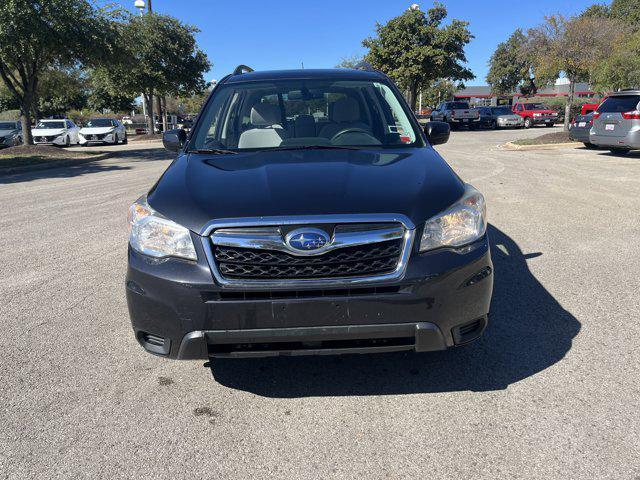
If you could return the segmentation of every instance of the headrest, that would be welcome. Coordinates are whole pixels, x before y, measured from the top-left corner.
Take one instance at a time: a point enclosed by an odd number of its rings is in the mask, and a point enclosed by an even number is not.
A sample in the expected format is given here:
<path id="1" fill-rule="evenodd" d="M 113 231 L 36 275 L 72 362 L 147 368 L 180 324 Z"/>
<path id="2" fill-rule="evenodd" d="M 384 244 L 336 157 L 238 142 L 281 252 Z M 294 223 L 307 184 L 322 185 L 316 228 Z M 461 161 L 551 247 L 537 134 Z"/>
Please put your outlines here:
<path id="1" fill-rule="evenodd" d="M 357 100 L 350 97 L 342 98 L 334 102 L 333 107 L 333 121 L 340 123 L 347 122 L 355 122 L 361 120 L 359 106 Z"/>
<path id="2" fill-rule="evenodd" d="M 301 127 L 311 127 L 315 128 L 315 120 L 313 116 L 309 115 L 300 115 L 296 117 L 295 122 L 295 126 L 296 128 Z"/>
<path id="3" fill-rule="evenodd" d="M 277 124 L 280 124 L 281 120 L 280 110 L 277 105 L 264 103 L 253 105 L 250 116 L 251 125 L 255 126 L 269 126 Z"/>

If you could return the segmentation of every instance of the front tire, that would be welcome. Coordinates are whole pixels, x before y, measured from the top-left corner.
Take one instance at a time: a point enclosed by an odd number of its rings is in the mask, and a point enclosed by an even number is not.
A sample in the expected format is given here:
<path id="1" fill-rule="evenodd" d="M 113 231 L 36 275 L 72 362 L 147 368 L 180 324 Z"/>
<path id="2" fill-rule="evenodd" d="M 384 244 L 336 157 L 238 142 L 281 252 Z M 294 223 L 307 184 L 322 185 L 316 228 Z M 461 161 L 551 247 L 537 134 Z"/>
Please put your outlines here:
<path id="1" fill-rule="evenodd" d="M 128 138 L 126 133 L 125 132 L 124 139 L 122 140 L 122 144 L 124 145 L 128 144 Z"/>
<path id="2" fill-rule="evenodd" d="M 70 143 L 70 138 L 71 137 L 67 136 L 66 135 L 64 147 L 69 147 L 71 142 Z"/>
<path id="3" fill-rule="evenodd" d="M 524 121 L 524 128 L 528 129 L 532 127 L 533 126 L 533 122 L 531 118 L 530 117 L 526 117 Z"/>

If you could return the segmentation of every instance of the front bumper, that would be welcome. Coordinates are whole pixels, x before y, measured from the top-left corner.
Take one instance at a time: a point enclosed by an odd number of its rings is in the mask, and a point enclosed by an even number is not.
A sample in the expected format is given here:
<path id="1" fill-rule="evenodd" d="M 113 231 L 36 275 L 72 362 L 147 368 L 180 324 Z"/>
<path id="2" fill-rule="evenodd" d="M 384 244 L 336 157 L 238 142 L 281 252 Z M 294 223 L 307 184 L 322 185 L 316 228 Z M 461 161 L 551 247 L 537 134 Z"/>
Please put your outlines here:
<path id="1" fill-rule="evenodd" d="M 34 144 L 49 145 L 55 145 L 62 146 L 66 144 L 66 138 L 64 134 L 57 136 L 33 136 Z"/>
<path id="2" fill-rule="evenodd" d="M 547 125 L 551 124 L 555 124 L 557 120 L 557 117 L 528 117 L 532 119 L 534 125 L 539 125 L 543 124 Z"/>
<path id="3" fill-rule="evenodd" d="M 113 144 L 117 143 L 116 139 L 116 135 L 114 133 L 102 134 L 88 134 L 86 135 L 81 133 L 79 136 L 79 143 L 82 145 L 92 143 L 109 144 Z"/>
<path id="4" fill-rule="evenodd" d="M 517 120 L 513 119 L 505 120 L 498 119 L 496 122 L 497 127 L 502 128 L 508 128 L 521 127 L 525 124 L 524 123 L 522 119 Z"/>
<path id="5" fill-rule="evenodd" d="M 480 122 L 480 118 L 460 118 L 462 119 L 455 118 L 450 119 L 450 123 L 462 125 L 475 124 L 479 124 Z"/>
<path id="6" fill-rule="evenodd" d="M 195 241 L 199 262 L 170 259 L 158 262 L 129 249 L 129 263 L 126 282 L 127 299 L 132 324 L 137 340 L 150 353 L 178 359 L 205 359 L 209 357 L 252 357 L 256 356 L 382 352 L 402 350 L 429 351 L 445 349 L 477 338 L 486 327 L 493 284 L 492 266 L 487 236 L 469 248 L 459 251 L 441 250 L 420 254 L 413 250 L 403 279 L 362 287 L 333 287 L 329 290 L 305 289 L 273 289 L 262 291 L 223 288 L 215 283 L 200 243 Z"/>

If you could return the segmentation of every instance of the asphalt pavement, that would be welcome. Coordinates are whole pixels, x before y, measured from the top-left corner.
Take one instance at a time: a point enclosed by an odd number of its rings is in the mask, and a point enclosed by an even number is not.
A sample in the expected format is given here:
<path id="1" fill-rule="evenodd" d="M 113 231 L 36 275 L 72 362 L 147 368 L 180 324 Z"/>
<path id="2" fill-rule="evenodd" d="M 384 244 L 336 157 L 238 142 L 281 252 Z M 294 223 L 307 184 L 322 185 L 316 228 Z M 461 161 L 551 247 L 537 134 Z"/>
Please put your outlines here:
<path id="1" fill-rule="evenodd" d="M 437 148 L 462 178 L 478 187 L 487 197 L 495 271 L 495 287 L 490 325 L 482 339 L 470 346 L 433 354 L 404 353 L 362 356 L 280 358 L 215 362 L 211 368 L 198 361 L 169 361 L 146 354 L 132 336 L 124 293 L 127 240 L 126 215 L 129 204 L 151 187 L 172 159 L 156 143 L 110 147 L 123 153 L 100 162 L 0 178 L 0 478 L 451 478 L 505 478 L 640 479 L 640 152 L 621 157 L 576 147 L 542 151 L 510 151 L 499 148 L 505 141 L 547 133 L 545 128 L 525 131 L 454 132 L 449 143 Z"/>

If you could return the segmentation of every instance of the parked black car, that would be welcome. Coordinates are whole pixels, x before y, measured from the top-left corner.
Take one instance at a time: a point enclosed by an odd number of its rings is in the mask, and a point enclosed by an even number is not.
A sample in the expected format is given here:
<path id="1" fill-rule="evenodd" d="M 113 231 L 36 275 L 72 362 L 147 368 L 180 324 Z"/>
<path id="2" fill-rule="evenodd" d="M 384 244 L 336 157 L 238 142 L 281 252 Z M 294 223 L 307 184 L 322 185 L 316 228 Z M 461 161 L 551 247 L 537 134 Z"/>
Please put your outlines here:
<path id="1" fill-rule="evenodd" d="M 129 213 L 130 237 L 126 291 L 130 315 L 137 340 L 148 352 L 172 358 L 189 359 L 217 357 L 383 352 L 398 350 L 433 351 L 464 344 L 479 337 L 487 324 L 493 282 L 484 196 L 457 176 L 432 146 L 448 141 L 449 125 L 432 121 L 422 130 L 395 85 L 383 74 L 370 70 L 308 70 L 257 72 L 241 67 L 220 81 L 208 99 L 189 136 L 182 129 L 164 133 L 164 146 L 179 155 L 149 192 L 133 204 Z"/>
<path id="2" fill-rule="evenodd" d="M 569 139 L 576 141 L 583 142 L 586 147 L 592 149 L 598 148 L 597 146 L 589 141 L 590 131 L 593 125 L 593 112 L 583 115 L 576 115 L 574 121 L 570 124 L 569 135 Z"/>

